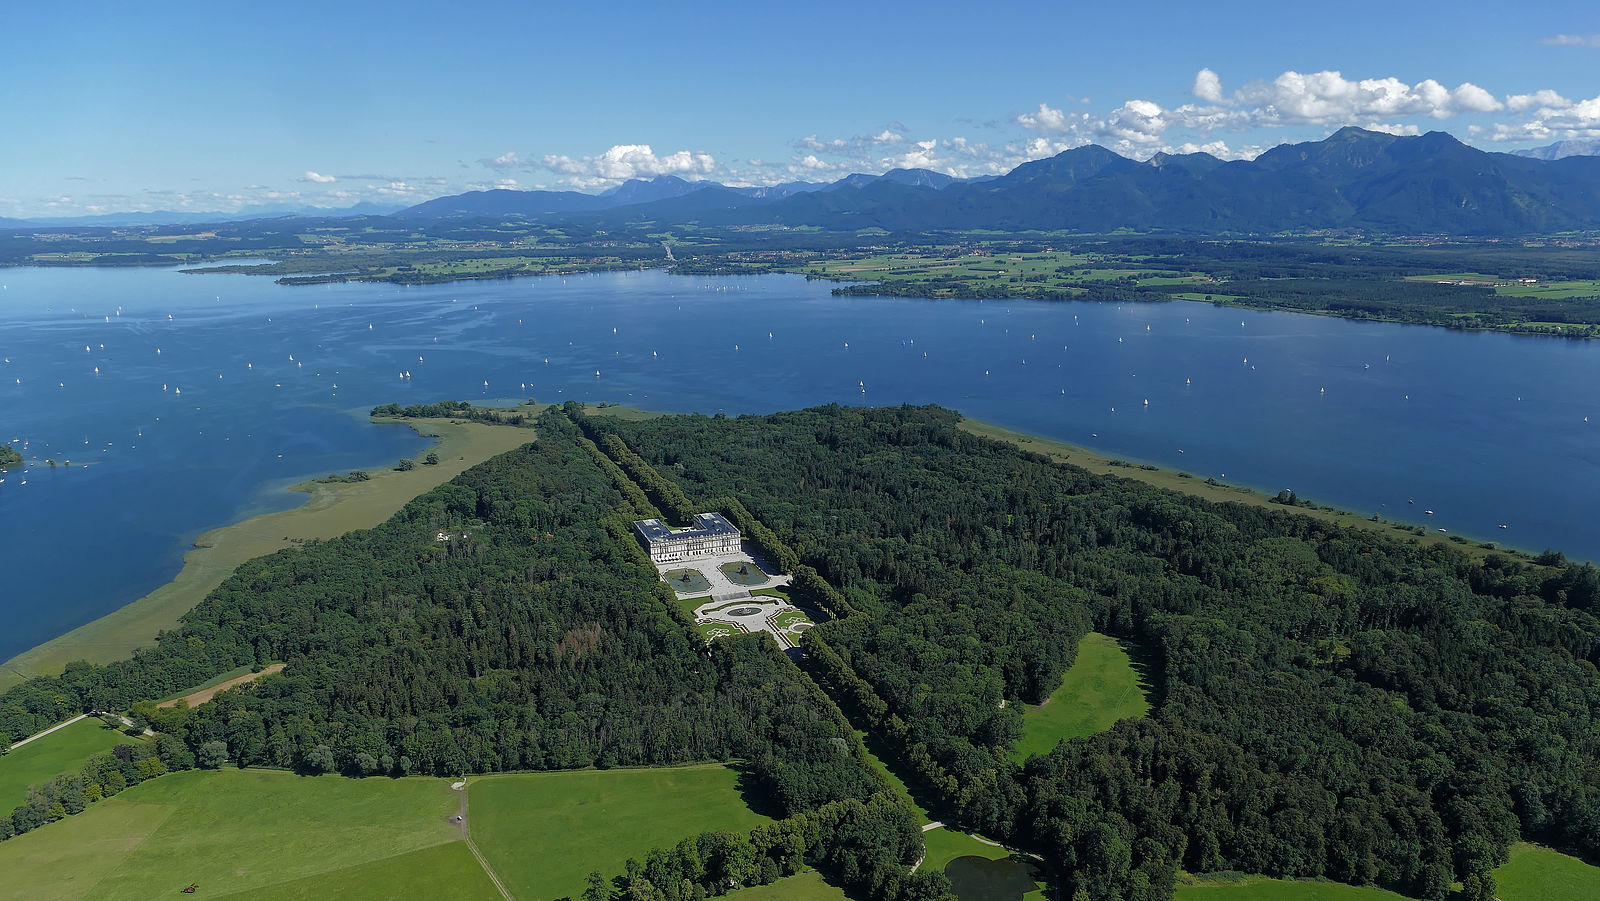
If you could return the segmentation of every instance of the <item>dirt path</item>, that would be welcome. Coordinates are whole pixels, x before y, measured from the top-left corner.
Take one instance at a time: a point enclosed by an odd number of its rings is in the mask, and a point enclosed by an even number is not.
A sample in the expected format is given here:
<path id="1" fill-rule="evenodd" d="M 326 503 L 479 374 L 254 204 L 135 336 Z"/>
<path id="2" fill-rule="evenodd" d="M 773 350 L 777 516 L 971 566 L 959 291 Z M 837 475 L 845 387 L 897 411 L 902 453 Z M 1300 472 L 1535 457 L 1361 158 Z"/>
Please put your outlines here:
<path id="1" fill-rule="evenodd" d="M 218 693 L 237 686 L 249 683 L 263 676 L 280 672 L 284 669 L 285 664 L 277 663 L 268 666 L 257 672 L 247 674 L 192 693 L 182 698 L 161 703 L 157 707 L 164 708 L 175 707 L 182 701 L 187 701 L 188 707 L 192 708 L 212 700 Z"/>
<path id="2" fill-rule="evenodd" d="M 74 724 L 86 718 L 87 714 L 81 714 L 73 718 L 58 724 L 10 745 L 8 750 L 14 750 L 63 728 Z"/>
<path id="3" fill-rule="evenodd" d="M 452 789 L 458 791 L 460 796 L 456 824 L 461 837 L 486 874 L 506 901 L 514 901 L 513 896 L 501 881 L 487 860 L 471 838 L 468 816 L 468 799 L 465 780 L 451 784 Z"/>

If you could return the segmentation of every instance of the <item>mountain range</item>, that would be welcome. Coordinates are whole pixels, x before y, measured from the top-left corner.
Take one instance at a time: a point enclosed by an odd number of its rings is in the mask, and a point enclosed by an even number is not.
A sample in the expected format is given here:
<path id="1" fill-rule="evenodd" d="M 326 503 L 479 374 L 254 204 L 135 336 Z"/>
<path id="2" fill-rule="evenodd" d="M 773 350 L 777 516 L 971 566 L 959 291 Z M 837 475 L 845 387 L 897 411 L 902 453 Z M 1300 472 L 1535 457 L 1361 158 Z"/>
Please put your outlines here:
<path id="1" fill-rule="evenodd" d="M 1511 151 L 1512 155 L 1543 160 L 1554 160 L 1574 156 L 1600 156 L 1600 139 L 1588 140 L 1564 140 L 1540 147 L 1515 150 Z"/>
<path id="2" fill-rule="evenodd" d="M 705 225 L 773 225 L 925 231 L 954 229 L 1041 230 L 1105 233 L 1118 230 L 1250 234 L 1349 229 L 1381 233 L 1495 236 L 1600 229 L 1600 156 L 1571 155 L 1549 160 L 1477 150 L 1442 132 L 1402 137 L 1348 126 L 1321 141 L 1280 145 L 1251 160 L 1226 161 L 1204 153 L 1159 154 L 1147 161 L 1132 160 L 1093 144 L 1023 164 L 1001 177 L 964 180 L 925 170 L 895 170 L 880 176 L 852 175 L 827 185 L 793 184 L 763 190 L 668 178 L 630 182 L 604 195 L 538 191 L 489 191 L 439 198 L 396 214 L 412 218 L 487 217 L 566 218 L 600 224 L 696 222 Z"/>
<path id="3" fill-rule="evenodd" d="M 403 208 L 404 204 L 386 204 L 361 201 L 349 207 L 334 209 L 300 206 L 269 205 L 253 206 L 237 211 L 179 211 L 163 210 L 124 212 L 62 217 L 0 218 L 0 228 L 57 227 L 109 227 L 182 225 L 247 221 L 283 217 L 302 217 L 315 218 L 389 215 Z"/>

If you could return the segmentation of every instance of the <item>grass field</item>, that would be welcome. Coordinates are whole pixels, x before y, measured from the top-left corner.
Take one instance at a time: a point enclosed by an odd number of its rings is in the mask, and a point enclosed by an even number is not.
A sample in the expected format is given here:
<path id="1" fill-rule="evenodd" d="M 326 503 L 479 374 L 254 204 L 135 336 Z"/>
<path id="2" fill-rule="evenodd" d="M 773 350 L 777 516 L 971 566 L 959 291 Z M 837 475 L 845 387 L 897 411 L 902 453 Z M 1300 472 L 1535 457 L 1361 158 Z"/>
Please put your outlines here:
<path id="1" fill-rule="evenodd" d="M 1497 894 L 1502 901 L 1591 901 L 1600 897 L 1600 868 L 1547 848 L 1526 843 L 1518 843 L 1512 847 L 1509 862 L 1496 870 Z"/>
<path id="2" fill-rule="evenodd" d="M 196 899 L 230 896 L 393 898 L 384 886 L 426 884 L 441 877 L 466 880 L 470 875 L 457 854 L 416 855 L 412 853 L 459 840 L 459 832 L 447 819 L 458 810 L 459 794 L 449 789 L 447 780 L 428 778 L 356 780 L 330 776 L 310 778 L 277 771 L 226 769 L 177 773 L 142 783 L 81 813 L 0 844 L 0 899 L 137 899 L 175 896 L 190 883 L 199 883 Z M 496 897 L 466 890 L 456 897 Z"/>
<path id="3" fill-rule="evenodd" d="M 1484 548 L 1475 543 L 1461 544 L 1430 530 L 1420 535 L 1396 530 L 1396 524 L 1387 521 L 1379 522 L 1354 513 L 1321 507 L 1301 507 L 1287 508 L 1272 502 L 1268 494 L 1245 487 L 1220 483 L 1213 484 L 1204 479 L 1174 470 L 1151 466 L 1113 465 L 1114 459 L 1079 446 L 1031 435 L 972 419 L 963 419 L 959 427 L 974 434 L 1015 444 L 1026 450 L 1046 455 L 1096 473 L 1132 479 L 1216 502 L 1235 502 L 1281 510 L 1287 509 L 1341 526 L 1366 530 L 1406 541 L 1453 547 L 1469 555 L 1481 558 L 1491 553 L 1517 557 L 1526 564 L 1532 557 L 1525 552 L 1506 547 Z"/>
<path id="4" fill-rule="evenodd" d="M 408 501 L 478 463 L 533 440 L 532 430 L 498 425 L 429 421 L 413 425 L 425 434 L 442 439 L 434 448 L 442 460 L 436 466 L 418 466 L 407 472 L 378 468 L 366 482 L 295 486 L 312 495 L 306 503 L 294 509 L 252 518 L 202 534 L 184 558 L 184 566 L 173 581 L 127 606 L 0 664 L 0 692 L 34 675 L 59 673 L 72 660 L 107 663 L 128 657 L 135 648 L 151 643 L 158 631 L 174 627 L 179 616 L 193 607 L 243 562 L 303 540 L 332 538 L 355 529 L 373 527 L 388 519 Z"/>
<path id="5" fill-rule="evenodd" d="M 748 809 L 737 786 L 738 773 L 720 764 L 690 767 L 571 772 L 480 777 L 469 781 L 471 835 L 502 881 L 519 901 L 543 901 L 582 893 L 587 875 L 594 870 L 609 876 L 621 873 L 628 857 L 642 859 L 652 848 L 674 846 L 679 840 L 714 830 L 746 831 L 769 820 Z"/>
<path id="6" fill-rule="evenodd" d="M 458 899 L 465 901 L 500 901 L 501 896 L 464 842 L 456 841 L 297 880 L 224 896 L 225 901 L 322 901 L 326 899 L 391 899 L 397 898 Z"/>
<path id="7" fill-rule="evenodd" d="M 10 811 L 25 800 L 27 787 L 45 782 L 58 775 L 77 772 L 88 757 L 97 752 L 105 751 L 120 743 L 134 743 L 142 740 L 106 727 L 100 719 L 88 718 L 33 741 L 0 757 L 0 815 L 9 815 Z"/>
<path id="8" fill-rule="evenodd" d="M 1150 709 L 1141 685 L 1141 679 L 1126 651 L 1114 638 L 1090 632 L 1080 643 L 1076 660 L 1064 677 L 1062 684 L 1045 703 L 1025 711 L 1023 734 L 1011 756 L 1019 762 L 1034 754 L 1048 753 L 1061 741 L 1102 732 L 1120 719 L 1143 716 Z"/>
<path id="9" fill-rule="evenodd" d="M 1176 901 L 1409 901 L 1406 897 L 1378 888 L 1352 886 L 1338 883 L 1294 880 L 1280 880 L 1261 877 L 1244 877 L 1236 879 L 1211 879 L 1204 877 L 1189 877 L 1190 882 L 1180 882 L 1175 895 Z"/>

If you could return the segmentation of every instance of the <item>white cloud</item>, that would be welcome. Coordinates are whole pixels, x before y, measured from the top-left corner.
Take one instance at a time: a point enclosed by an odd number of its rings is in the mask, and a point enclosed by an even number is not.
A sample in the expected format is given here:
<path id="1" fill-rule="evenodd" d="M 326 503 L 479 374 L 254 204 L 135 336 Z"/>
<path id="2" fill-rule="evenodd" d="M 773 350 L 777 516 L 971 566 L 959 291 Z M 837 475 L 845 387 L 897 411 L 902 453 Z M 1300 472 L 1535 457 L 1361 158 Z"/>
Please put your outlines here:
<path id="1" fill-rule="evenodd" d="M 563 155 L 545 155 L 542 160 L 543 166 L 562 176 L 571 184 L 583 187 L 593 187 L 617 183 L 630 179 L 669 175 L 706 176 L 716 172 L 716 159 L 706 152 L 681 150 L 665 156 L 658 156 L 648 144 L 614 145 L 599 155 L 575 158 Z"/>
<path id="2" fill-rule="evenodd" d="M 336 176 L 321 174 L 311 170 L 307 170 L 300 180 L 305 182 L 324 183 L 331 183 L 337 181 Z"/>
<path id="3" fill-rule="evenodd" d="M 1220 103 L 1224 101 L 1220 79 L 1216 72 L 1208 68 L 1203 68 L 1197 73 L 1192 91 L 1197 98 L 1210 103 Z"/>
<path id="4" fill-rule="evenodd" d="M 1506 101 L 1507 106 L 1511 111 L 1520 113 L 1537 108 L 1563 108 L 1571 105 L 1572 102 L 1553 90 L 1545 89 L 1528 94 L 1510 95 Z"/>
<path id="5" fill-rule="evenodd" d="M 529 164 L 519 158 L 518 154 L 514 151 L 509 151 L 496 157 L 480 159 L 480 163 L 486 167 L 502 169 L 523 167 Z"/>
<path id="6" fill-rule="evenodd" d="M 1414 124 L 1370 122 L 1362 126 L 1365 130 L 1400 136 L 1414 136 L 1421 133 L 1419 126 Z"/>
<path id="7" fill-rule="evenodd" d="M 1062 110 L 1051 107 L 1041 102 L 1037 111 L 1020 114 L 1015 121 L 1024 128 L 1044 133 L 1060 133 L 1070 130 L 1078 120 L 1080 114 L 1069 115 Z M 1081 114 L 1082 118 L 1087 119 L 1087 114 Z"/>
<path id="8" fill-rule="evenodd" d="M 1542 43 L 1550 45 L 1586 47 L 1591 48 L 1600 48 L 1600 34 L 1579 35 L 1575 34 L 1560 34 L 1542 39 Z"/>
<path id="9" fill-rule="evenodd" d="M 1488 112 L 1502 109 L 1504 105 L 1483 89 L 1469 82 L 1450 90 L 1432 78 L 1410 85 L 1394 77 L 1350 80 L 1334 69 L 1308 74 L 1290 70 L 1270 82 L 1255 81 L 1236 92 L 1231 100 L 1250 111 L 1253 125 L 1341 125 L 1367 117 L 1427 116 L 1441 120 L 1465 112 Z"/>

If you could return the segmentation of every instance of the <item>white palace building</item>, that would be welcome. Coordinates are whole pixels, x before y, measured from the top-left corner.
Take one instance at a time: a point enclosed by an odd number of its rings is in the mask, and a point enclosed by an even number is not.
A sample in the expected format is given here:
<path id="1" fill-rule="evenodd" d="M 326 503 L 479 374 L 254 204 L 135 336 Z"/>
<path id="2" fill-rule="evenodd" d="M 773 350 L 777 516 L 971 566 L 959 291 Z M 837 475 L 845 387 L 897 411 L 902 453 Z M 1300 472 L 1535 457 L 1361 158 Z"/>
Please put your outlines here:
<path id="1" fill-rule="evenodd" d="M 659 564 L 677 562 L 692 557 L 740 553 L 741 549 L 741 536 L 739 530 L 718 513 L 695 513 L 693 527 L 673 531 L 659 520 L 651 519 L 634 522 L 633 526 L 654 563 Z"/>

